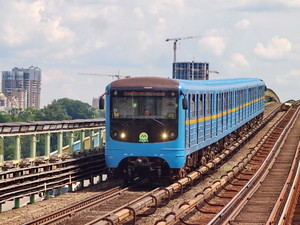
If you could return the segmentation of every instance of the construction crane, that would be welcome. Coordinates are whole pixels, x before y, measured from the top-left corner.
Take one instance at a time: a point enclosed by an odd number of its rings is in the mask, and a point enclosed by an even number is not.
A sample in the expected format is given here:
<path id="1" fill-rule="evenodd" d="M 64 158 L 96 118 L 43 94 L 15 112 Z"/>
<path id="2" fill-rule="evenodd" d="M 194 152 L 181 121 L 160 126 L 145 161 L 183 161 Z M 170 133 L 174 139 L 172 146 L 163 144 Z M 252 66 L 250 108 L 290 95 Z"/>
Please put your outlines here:
<path id="1" fill-rule="evenodd" d="M 78 75 L 84 75 L 99 76 L 108 76 L 114 78 L 120 79 L 121 78 L 130 78 L 130 76 L 126 75 L 120 75 L 119 73 L 117 74 L 112 74 L 114 75 L 110 74 L 106 74 L 90 73 L 78 73 Z"/>
<path id="2" fill-rule="evenodd" d="M 166 39 L 166 42 L 170 41 L 174 41 L 173 47 L 174 53 L 174 63 L 176 63 L 176 57 L 177 43 L 179 40 L 183 40 L 187 39 L 198 38 L 202 36 L 188 36 L 188 37 L 172 38 Z"/>

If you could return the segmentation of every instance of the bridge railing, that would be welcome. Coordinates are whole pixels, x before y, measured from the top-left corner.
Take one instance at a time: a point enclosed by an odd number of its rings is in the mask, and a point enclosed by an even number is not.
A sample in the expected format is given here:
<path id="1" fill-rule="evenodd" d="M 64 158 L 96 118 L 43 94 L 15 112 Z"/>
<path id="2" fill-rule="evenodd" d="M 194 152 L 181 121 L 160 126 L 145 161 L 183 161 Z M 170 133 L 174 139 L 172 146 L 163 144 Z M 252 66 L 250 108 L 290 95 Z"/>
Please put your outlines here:
<path id="1" fill-rule="evenodd" d="M 32 165 L 64 159 L 64 157 L 68 157 L 76 151 L 81 152 L 96 149 L 103 149 L 105 142 L 105 119 L 81 119 L 77 120 L 55 121 L 24 122 L 8 123 L 0 123 L 0 171 L 7 168 L 11 168 Z M 22 157 L 25 148 L 30 148 L 30 151 L 27 150 L 27 157 Z M 43 138 L 43 146 L 36 144 Z M 5 155 L 10 155 L 9 159 L 5 159 Z M 37 157 L 37 152 L 42 152 L 43 155 L 39 154 Z M 53 143 L 55 140 L 55 147 L 53 150 Z M 25 139 L 30 140 L 25 143 Z M 67 145 L 63 144 L 67 140 Z M 7 146 L 7 142 L 9 142 L 9 147 Z M 36 149 L 40 147 L 44 149 Z M 23 146 L 27 144 L 28 146 Z"/>

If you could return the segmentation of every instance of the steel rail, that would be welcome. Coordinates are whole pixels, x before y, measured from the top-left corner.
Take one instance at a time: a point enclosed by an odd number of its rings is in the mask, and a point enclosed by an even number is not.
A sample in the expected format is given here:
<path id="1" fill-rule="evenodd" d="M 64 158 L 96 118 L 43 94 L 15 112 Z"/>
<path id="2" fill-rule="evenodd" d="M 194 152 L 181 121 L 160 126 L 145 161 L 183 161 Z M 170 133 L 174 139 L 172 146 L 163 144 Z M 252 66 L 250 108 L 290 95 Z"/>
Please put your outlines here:
<path id="1" fill-rule="evenodd" d="M 276 158 L 280 151 L 277 149 L 280 149 L 284 143 L 282 142 L 287 136 L 292 126 L 295 122 L 296 117 L 297 117 L 299 112 L 299 108 L 297 110 L 280 136 L 279 140 L 276 143 L 272 150 L 272 154 L 269 154 L 267 158 L 263 164 L 259 169 L 254 177 L 252 177 L 246 185 L 242 189 L 223 209 L 208 223 L 209 225 L 218 224 L 224 224 L 229 223 L 229 221 L 236 217 L 240 211 L 247 202 L 248 200 L 255 192 L 260 186 L 262 181 L 265 179 L 268 174 L 270 169 L 275 162 Z"/>
<path id="2" fill-rule="evenodd" d="M 67 167 L 59 168 L 49 171 L 44 171 L 39 173 L 29 174 L 23 177 L 10 179 L 1 180 L 0 185 L 2 186 L 0 189 L 1 196 L 0 199 L 0 203 L 10 200 L 27 196 L 32 194 L 36 194 L 42 191 L 46 191 L 69 184 L 75 181 L 79 181 L 83 179 L 89 179 L 92 174 L 97 175 L 102 173 L 105 169 L 104 158 L 97 157 L 96 156 L 97 160 L 92 161 L 81 161 L 85 158 L 78 159 L 79 164 L 75 164 L 76 160 L 72 162 L 72 164 Z"/>
<path id="3" fill-rule="evenodd" d="M 243 169 L 245 164 L 253 157 L 258 150 L 259 149 L 258 147 L 262 145 L 270 135 L 275 128 L 277 123 L 278 125 L 283 118 L 283 115 L 280 120 L 275 123 L 269 130 L 266 135 L 259 143 L 257 147 L 253 148 L 251 151 L 242 161 L 242 163 L 240 163 L 236 166 L 224 176 L 218 181 L 214 183 L 215 184 L 210 187 L 206 188 L 202 193 L 198 193 L 193 200 L 191 200 L 180 205 L 179 209 L 173 212 L 166 215 L 164 219 L 160 220 L 157 221 L 156 224 L 174 224 L 180 218 L 187 214 L 190 211 L 206 199 L 208 199 L 216 192 L 222 187 L 227 184 L 227 181 L 231 180 Z M 266 117 L 270 119 L 274 117 L 270 116 L 277 110 L 275 110 L 268 115 Z M 270 120 L 266 120 L 265 123 L 268 121 Z"/>
<path id="4" fill-rule="evenodd" d="M 297 171 L 297 166 L 299 159 L 299 146 L 300 142 L 298 142 L 298 145 L 296 151 L 295 156 L 292 163 L 290 171 L 283 187 L 277 200 L 269 217 L 266 223 L 267 224 L 275 224 L 279 219 L 281 212 L 282 206 L 283 208 L 285 204 L 287 199 L 287 195 L 288 191 L 291 186 L 291 185 L 295 179 L 295 174 Z M 298 120 L 299 118 L 299 109 L 298 111 Z M 294 123 L 295 125 L 295 120 Z"/>
<path id="5" fill-rule="evenodd" d="M 293 209 L 297 201 L 299 196 L 300 182 L 300 166 L 299 155 L 298 158 L 298 164 L 295 176 L 295 179 L 294 179 L 289 191 L 287 200 L 283 210 L 277 224 L 280 225 L 291 224 Z M 298 144 L 297 150 L 299 153 L 300 149 L 300 141 Z"/>
<path id="6" fill-rule="evenodd" d="M 43 225 L 56 223 L 65 219 L 69 217 L 74 213 L 75 213 L 80 210 L 86 209 L 94 206 L 94 205 L 116 196 L 119 195 L 129 189 L 128 188 L 122 189 L 120 188 L 122 187 L 116 187 L 107 191 L 79 202 L 73 204 L 64 208 L 39 218 L 30 221 L 24 224 L 25 225 L 32 225 L 43 224 Z"/>

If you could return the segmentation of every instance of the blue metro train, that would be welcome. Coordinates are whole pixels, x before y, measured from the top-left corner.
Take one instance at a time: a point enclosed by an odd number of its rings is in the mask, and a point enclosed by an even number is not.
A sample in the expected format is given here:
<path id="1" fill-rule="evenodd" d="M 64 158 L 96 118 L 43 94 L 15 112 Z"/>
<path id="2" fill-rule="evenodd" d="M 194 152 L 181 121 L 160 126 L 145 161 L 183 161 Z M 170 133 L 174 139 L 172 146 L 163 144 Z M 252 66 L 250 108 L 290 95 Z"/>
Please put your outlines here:
<path id="1" fill-rule="evenodd" d="M 183 176 L 193 168 L 197 168 L 211 159 L 234 139 L 242 135 L 250 127 L 261 119 L 264 111 L 264 102 L 265 84 L 262 80 L 254 78 L 214 80 L 180 80 L 152 77 L 118 79 L 106 87 L 106 149 L 105 154 L 107 167 L 116 174 L 126 179 L 132 179 L 138 176 L 149 176 L 178 178 Z M 101 99 L 99 105 L 104 105 Z"/>

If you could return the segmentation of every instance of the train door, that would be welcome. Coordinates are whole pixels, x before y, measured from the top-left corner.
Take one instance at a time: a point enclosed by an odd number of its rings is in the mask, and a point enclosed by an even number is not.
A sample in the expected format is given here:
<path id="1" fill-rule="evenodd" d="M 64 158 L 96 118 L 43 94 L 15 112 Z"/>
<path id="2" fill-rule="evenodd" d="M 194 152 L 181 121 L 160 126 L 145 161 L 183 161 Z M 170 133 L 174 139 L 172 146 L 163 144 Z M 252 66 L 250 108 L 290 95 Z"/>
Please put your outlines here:
<path id="1" fill-rule="evenodd" d="M 251 86 L 250 91 L 250 114 L 252 117 L 253 113 L 253 89 Z"/>
<path id="2" fill-rule="evenodd" d="M 224 91 L 223 93 L 222 91 L 220 100 L 221 108 L 221 132 L 223 133 L 225 129 L 224 114 L 224 103 L 225 105 L 224 98 Z"/>
<path id="3" fill-rule="evenodd" d="M 237 108 L 238 107 L 237 104 L 237 90 L 235 90 L 234 93 L 234 108 L 233 106 L 234 110 L 234 115 L 233 113 L 234 118 L 233 127 L 237 124 L 237 117 L 238 113 Z"/>
<path id="4" fill-rule="evenodd" d="M 241 107 L 240 105 L 241 109 L 241 121 L 245 120 L 244 119 L 244 106 L 243 108 L 244 104 L 244 91 L 243 88 L 240 92 L 240 97 Z"/>
<path id="5" fill-rule="evenodd" d="M 210 98 L 210 122 L 211 120 L 210 126 L 211 124 L 210 129 L 210 138 L 212 138 L 216 136 L 216 120 L 213 115 L 215 115 L 215 94 L 211 93 L 209 94 Z"/>
<path id="6" fill-rule="evenodd" d="M 199 112 L 198 121 L 198 131 L 199 135 L 198 137 L 199 143 L 203 142 L 205 138 L 204 137 L 205 132 L 204 131 L 204 104 L 205 100 L 204 102 L 204 96 L 206 95 L 200 94 L 199 97 L 199 101 L 198 114 Z"/>
<path id="7" fill-rule="evenodd" d="M 246 118 L 250 117 L 249 116 L 249 103 L 248 105 L 249 101 L 249 98 L 248 93 L 249 95 L 249 91 L 248 87 L 245 91 L 245 100 L 246 106 L 245 107 L 246 111 L 245 109 L 246 114 Z"/>
<path id="8" fill-rule="evenodd" d="M 185 121 L 185 131 L 186 139 L 185 137 L 186 143 L 186 147 L 187 149 L 190 148 L 190 95 L 189 93 L 187 97 L 188 99 L 189 105 L 188 110 L 184 111 L 186 112 L 185 115 L 186 115 L 185 118 L 186 116 Z"/>
<path id="9" fill-rule="evenodd" d="M 256 108 L 255 106 L 255 112 L 259 111 L 258 110 L 258 100 L 257 102 L 258 96 L 258 87 L 259 86 L 255 87 L 255 104 Z"/>
<path id="10" fill-rule="evenodd" d="M 237 93 L 238 93 L 237 98 L 238 112 L 238 123 L 242 122 L 241 121 L 241 110 L 242 112 L 241 107 L 241 90 L 238 90 Z"/>
<path id="11" fill-rule="evenodd" d="M 218 116 L 219 112 L 219 93 L 216 93 L 216 108 L 215 106 L 216 113 L 215 111 L 216 117 L 216 135 L 218 135 L 219 131 L 218 133 L 219 125 L 219 120 Z"/>
<path id="12" fill-rule="evenodd" d="M 196 145 L 197 143 L 197 115 L 196 100 L 196 96 L 195 94 L 191 94 L 190 97 L 190 108 L 189 106 L 190 112 L 190 121 L 189 125 L 190 131 L 190 146 L 192 147 Z"/>
<path id="13" fill-rule="evenodd" d="M 229 120 L 228 121 L 230 129 L 232 126 L 233 119 L 232 121 L 233 115 L 233 110 L 232 112 L 233 106 L 233 93 L 231 90 L 229 93 L 229 105 L 228 114 L 228 118 Z"/>
<path id="14" fill-rule="evenodd" d="M 225 102 L 224 105 L 225 123 L 225 130 L 228 130 L 229 112 L 228 114 L 229 108 L 229 92 L 225 92 L 224 101 Z"/>
<path id="15" fill-rule="evenodd" d="M 248 99 L 247 97 L 248 101 L 248 117 L 250 117 L 251 113 L 251 88 L 248 88 Z"/>
<path id="16" fill-rule="evenodd" d="M 205 104 L 206 107 L 205 112 L 205 139 L 208 140 L 210 139 L 211 133 L 211 128 L 210 111 L 210 94 L 206 94 L 206 98 L 204 99 L 206 99 Z"/>

